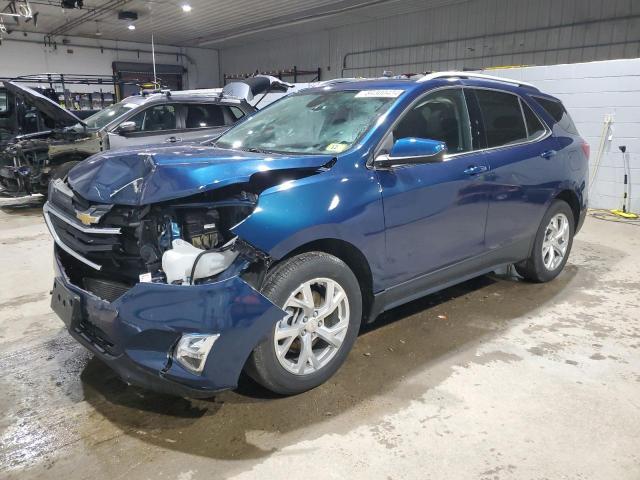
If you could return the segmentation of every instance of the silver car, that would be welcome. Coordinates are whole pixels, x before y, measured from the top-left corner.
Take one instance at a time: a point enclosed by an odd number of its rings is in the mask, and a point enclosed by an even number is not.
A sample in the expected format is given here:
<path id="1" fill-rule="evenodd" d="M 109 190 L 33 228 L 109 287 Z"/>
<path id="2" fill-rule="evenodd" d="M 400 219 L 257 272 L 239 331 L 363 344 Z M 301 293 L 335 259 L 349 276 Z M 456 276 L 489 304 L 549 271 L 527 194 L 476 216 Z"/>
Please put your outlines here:
<path id="1" fill-rule="evenodd" d="M 50 179 L 64 176 L 75 164 L 98 152 L 111 149 L 168 143 L 201 142 L 215 139 L 239 120 L 257 110 L 255 105 L 270 92 L 285 91 L 292 86 L 273 77 L 260 76 L 229 84 L 223 88 L 172 92 L 160 91 L 129 97 L 83 120 L 36 91 L 11 82 L 5 82 L 5 88 L 39 110 L 51 129 L 32 134 L 16 136 L 10 145 L 0 152 L 0 191 L 14 196 L 35 193 L 45 193 Z"/>

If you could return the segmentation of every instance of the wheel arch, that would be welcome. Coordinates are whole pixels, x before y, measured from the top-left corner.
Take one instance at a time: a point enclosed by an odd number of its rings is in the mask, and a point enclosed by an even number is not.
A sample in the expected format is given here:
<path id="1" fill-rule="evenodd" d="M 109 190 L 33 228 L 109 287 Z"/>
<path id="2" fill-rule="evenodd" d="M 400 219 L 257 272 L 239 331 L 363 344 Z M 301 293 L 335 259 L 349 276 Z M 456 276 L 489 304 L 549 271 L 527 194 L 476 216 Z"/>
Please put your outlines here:
<path id="1" fill-rule="evenodd" d="M 344 262 L 353 272 L 360 286 L 362 295 L 363 317 L 363 323 L 366 323 L 371 312 L 373 304 L 373 276 L 369 262 L 363 252 L 351 243 L 344 240 L 333 238 L 325 238 L 315 240 L 299 246 L 289 252 L 280 259 L 274 266 L 283 261 L 294 256 L 307 252 L 314 251 L 320 251 L 335 256 Z"/>
<path id="2" fill-rule="evenodd" d="M 579 199 L 577 195 L 574 191 L 569 189 L 566 189 L 559 192 L 553 199 L 561 200 L 565 201 L 570 207 L 574 216 L 574 231 L 577 231 L 579 225 L 581 208 Z"/>

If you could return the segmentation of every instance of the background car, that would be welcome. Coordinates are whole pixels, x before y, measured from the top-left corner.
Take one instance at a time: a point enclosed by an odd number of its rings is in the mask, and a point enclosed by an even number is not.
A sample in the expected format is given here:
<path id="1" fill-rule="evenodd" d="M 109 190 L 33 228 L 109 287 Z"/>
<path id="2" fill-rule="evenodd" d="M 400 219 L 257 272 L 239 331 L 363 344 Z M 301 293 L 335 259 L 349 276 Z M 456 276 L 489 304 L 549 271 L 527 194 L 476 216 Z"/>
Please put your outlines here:
<path id="1" fill-rule="evenodd" d="M 36 91 L 12 82 L 4 82 L 5 89 L 15 98 L 19 98 L 33 117 L 33 129 L 18 129 L 18 134 L 6 139 L 4 149 L 0 145 L 0 192 L 15 195 L 46 192 L 49 179 L 62 177 L 78 162 L 98 152 L 111 149 L 150 144 L 200 142 L 215 138 L 245 116 L 258 110 L 250 103 L 257 95 L 266 95 L 273 91 L 285 92 L 291 85 L 272 77 L 262 76 L 231 83 L 224 88 L 173 92 L 166 90 L 129 97 L 83 120 Z"/>

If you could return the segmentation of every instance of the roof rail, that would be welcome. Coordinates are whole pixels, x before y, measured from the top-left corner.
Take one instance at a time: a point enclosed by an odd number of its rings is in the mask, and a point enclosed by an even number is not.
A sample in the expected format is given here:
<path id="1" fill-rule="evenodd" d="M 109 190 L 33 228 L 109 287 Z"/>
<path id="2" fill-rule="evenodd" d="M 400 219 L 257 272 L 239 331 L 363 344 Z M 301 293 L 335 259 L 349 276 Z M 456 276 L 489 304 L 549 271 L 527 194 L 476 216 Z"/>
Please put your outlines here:
<path id="1" fill-rule="evenodd" d="M 532 84 L 517 80 L 506 78 L 483 74 L 473 72 L 459 71 L 446 71 L 442 72 L 436 72 L 428 74 L 417 80 L 417 82 L 422 82 L 440 78 L 456 77 L 473 79 L 474 78 L 495 81 L 512 84 L 524 87 L 529 87 L 537 90 L 539 89 Z"/>

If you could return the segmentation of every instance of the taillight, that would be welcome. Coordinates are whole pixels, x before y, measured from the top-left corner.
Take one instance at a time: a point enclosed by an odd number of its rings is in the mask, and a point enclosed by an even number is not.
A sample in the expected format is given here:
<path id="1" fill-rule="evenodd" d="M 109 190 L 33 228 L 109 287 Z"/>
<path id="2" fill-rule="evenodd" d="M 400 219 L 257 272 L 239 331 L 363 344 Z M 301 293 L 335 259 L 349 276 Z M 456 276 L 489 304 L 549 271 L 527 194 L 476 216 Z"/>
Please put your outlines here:
<path id="1" fill-rule="evenodd" d="M 581 147 L 586 158 L 589 159 L 590 153 L 590 145 L 585 141 L 582 142 Z"/>

